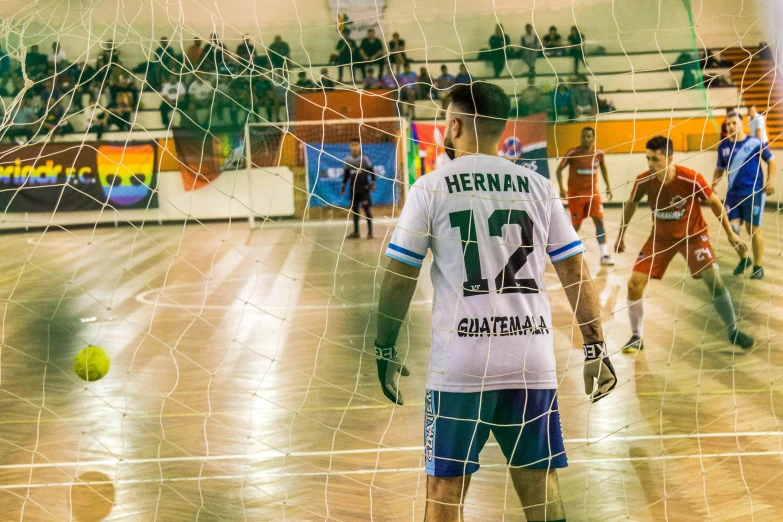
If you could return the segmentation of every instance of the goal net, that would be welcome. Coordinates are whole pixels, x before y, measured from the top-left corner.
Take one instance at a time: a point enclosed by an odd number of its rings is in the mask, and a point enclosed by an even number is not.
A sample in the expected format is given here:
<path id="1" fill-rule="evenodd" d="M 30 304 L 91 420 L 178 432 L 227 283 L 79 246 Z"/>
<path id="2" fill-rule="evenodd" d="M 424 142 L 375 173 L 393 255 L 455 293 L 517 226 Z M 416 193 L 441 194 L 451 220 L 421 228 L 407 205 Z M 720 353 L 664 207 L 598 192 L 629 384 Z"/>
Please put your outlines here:
<path id="1" fill-rule="evenodd" d="M 459 504 L 467 520 L 754 520 L 775 520 L 781 510 L 783 440 L 779 421 L 782 351 L 780 179 L 774 172 L 783 125 L 779 63 L 783 6 L 773 0 L 609 0 L 442 3 L 431 0 L 337 0 L 270 4 L 238 0 L 213 5 L 115 2 L 57 3 L 37 1 L 0 7 L 0 161 L 2 334 L 0 338 L 0 506 L 8 520 L 422 520 L 428 493 L 428 465 L 436 458 L 464 471 L 481 464 Z M 397 257 L 423 266 L 395 347 L 411 373 L 400 381 L 404 405 L 386 400 L 379 381 L 374 345 L 389 244 L 416 186 L 450 162 L 446 149 L 448 95 L 456 84 L 500 86 L 512 104 L 496 154 L 549 180 L 580 237 L 601 310 L 602 330 L 619 382 L 608 398 L 592 404 L 584 392 L 582 332 L 551 262 L 535 283 L 551 300 L 552 317 L 527 325 L 519 316 L 431 323 L 436 297 L 431 280 L 446 273 L 429 252 L 398 251 Z M 543 419 L 562 436 L 569 467 L 558 469 L 559 489 L 529 488 L 526 507 L 518 500 L 519 462 L 509 467 L 492 417 L 441 413 L 426 385 L 433 332 L 476 337 L 494 328 L 504 334 L 551 335 L 558 401 L 539 410 L 526 398 L 513 405 L 530 416 L 505 426 L 525 433 Z M 444 236 L 421 235 L 463 245 L 462 263 L 480 258 L 464 278 L 497 282 L 486 261 L 494 252 L 528 248 L 523 222 L 497 222 L 498 236 L 469 212 Z M 452 186 L 484 198 L 513 192 L 513 205 L 527 198 L 527 182 L 471 171 Z M 646 150 L 656 135 L 670 140 L 679 194 L 649 172 L 663 149 Z M 83 381 L 73 369 L 76 355 L 93 345 L 107 354 L 98 381 Z M 431 445 L 450 440 L 449 421 L 474 445 L 490 432 L 480 455 L 440 453 Z M 668 223 L 701 213 L 708 228 L 674 241 Z M 623 253 L 616 242 L 631 201 L 638 204 L 625 229 Z M 735 232 L 748 249 L 747 267 L 729 241 Z M 563 456 L 546 442 L 545 461 Z M 736 328 L 756 341 L 743 349 Z M 530 259 L 558 249 L 542 243 Z M 732 218 L 729 228 L 722 227 L 720 207 Z M 746 191 L 728 190 L 740 178 Z"/>

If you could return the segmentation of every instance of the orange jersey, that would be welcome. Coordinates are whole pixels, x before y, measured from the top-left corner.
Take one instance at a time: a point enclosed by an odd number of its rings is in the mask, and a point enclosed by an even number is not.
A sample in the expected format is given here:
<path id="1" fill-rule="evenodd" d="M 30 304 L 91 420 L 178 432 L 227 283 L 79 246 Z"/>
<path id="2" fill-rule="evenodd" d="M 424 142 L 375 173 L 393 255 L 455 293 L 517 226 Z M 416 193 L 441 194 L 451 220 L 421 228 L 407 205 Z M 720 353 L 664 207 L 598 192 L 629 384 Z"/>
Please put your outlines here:
<path id="1" fill-rule="evenodd" d="M 579 147 L 569 150 L 565 157 L 561 160 L 560 167 L 569 166 L 569 173 L 567 182 L 568 194 L 569 197 L 583 196 L 588 196 L 599 193 L 598 188 L 598 173 L 600 166 L 604 159 L 604 151 L 596 149 L 586 150 Z"/>
<path id="2" fill-rule="evenodd" d="M 671 181 L 664 184 L 649 170 L 639 175 L 635 181 L 631 196 L 632 200 L 639 201 L 647 195 L 649 205 L 654 215 L 652 235 L 657 241 L 674 241 L 707 232 L 707 224 L 701 212 L 700 202 L 710 197 L 714 192 L 701 174 L 681 165 L 676 165 L 676 177 Z"/>

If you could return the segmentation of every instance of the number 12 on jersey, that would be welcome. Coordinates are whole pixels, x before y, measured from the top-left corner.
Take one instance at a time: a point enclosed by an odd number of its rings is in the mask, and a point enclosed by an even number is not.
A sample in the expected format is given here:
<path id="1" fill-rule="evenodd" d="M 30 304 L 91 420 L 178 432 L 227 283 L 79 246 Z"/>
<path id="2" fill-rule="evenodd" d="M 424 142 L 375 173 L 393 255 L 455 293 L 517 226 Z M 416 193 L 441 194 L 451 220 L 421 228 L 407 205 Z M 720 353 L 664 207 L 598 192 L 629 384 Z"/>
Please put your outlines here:
<path id="1" fill-rule="evenodd" d="M 495 278 L 495 290 L 501 294 L 510 293 L 536 293 L 540 291 L 534 278 L 516 278 L 516 274 L 526 264 L 528 256 L 533 252 L 533 222 L 526 211 L 513 209 L 497 209 L 492 213 L 487 221 L 489 237 L 502 237 L 503 226 L 520 226 L 521 232 L 522 244 L 511 254 L 504 267 Z M 459 228 L 462 244 L 465 269 L 467 279 L 463 284 L 463 292 L 465 297 L 490 293 L 488 280 L 482 277 L 481 262 L 474 218 L 472 209 L 449 213 L 451 228 Z"/>

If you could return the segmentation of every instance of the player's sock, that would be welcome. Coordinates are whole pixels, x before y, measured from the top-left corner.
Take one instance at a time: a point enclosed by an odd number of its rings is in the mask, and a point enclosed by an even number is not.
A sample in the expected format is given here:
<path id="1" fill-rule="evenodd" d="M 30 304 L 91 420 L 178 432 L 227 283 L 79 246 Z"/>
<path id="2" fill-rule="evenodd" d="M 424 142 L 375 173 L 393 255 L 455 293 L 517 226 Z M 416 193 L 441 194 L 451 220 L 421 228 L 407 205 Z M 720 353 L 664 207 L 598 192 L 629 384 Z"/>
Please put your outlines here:
<path id="1" fill-rule="evenodd" d="M 718 314 L 731 333 L 736 329 L 736 316 L 733 304 L 729 293 L 727 290 L 719 297 L 714 299 L 713 304 Z"/>
<path id="2" fill-rule="evenodd" d="M 367 206 L 364 208 L 367 220 L 368 226 L 368 231 L 369 237 L 373 235 L 372 217 L 371 206 Z"/>
<path id="3" fill-rule="evenodd" d="M 358 235 L 359 233 L 359 219 L 360 217 L 358 211 L 353 214 L 354 228 L 354 234 Z"/>
<path id="4" fill-rule="evenodd" d="M 599 244 L 600 252 L 601 256 L 604 257 L 609 255 L 609 251 L 608 244 L 605 242 Z"/>
<path id="5" fill-rule="evenodd" d="M 635 300 L 628 299 L 628 312 L 633 336 L 642 338 L 643 330 L 643 318 L 644 314 L 643 299 Z"/>

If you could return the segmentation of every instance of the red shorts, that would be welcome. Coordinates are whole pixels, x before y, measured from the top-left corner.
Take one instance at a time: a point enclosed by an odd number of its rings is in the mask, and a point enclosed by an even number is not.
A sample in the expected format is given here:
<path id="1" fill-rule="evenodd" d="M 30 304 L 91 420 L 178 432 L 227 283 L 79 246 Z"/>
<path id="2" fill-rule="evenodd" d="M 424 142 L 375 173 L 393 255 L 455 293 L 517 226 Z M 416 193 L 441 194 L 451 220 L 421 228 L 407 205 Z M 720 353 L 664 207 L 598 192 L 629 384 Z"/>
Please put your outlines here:
<path id="1" fill-rule="evenodd" d="M 602 202 L 599 194 L 585 195 L 579 195 L 568 198 L 568 206 L 571 217 L 572 225 L 576 226 L 580 225 L 583 220 L 588 217 L 597 218 L 603 218 L 604 215 Z"/>
<path id="2" fill-rule="evenodd" d="M 642 248 L 632 270 L 648 275 L 653 279 L 661 279 L 674 256 L 679 253 L 684 256 L 692 276 L 697 277 L 704 270 L 710 267 L 718 268 L 716 257 L 706 234 L 700 234 L 676 241 L 656 241 L 651 235 Z"/>

